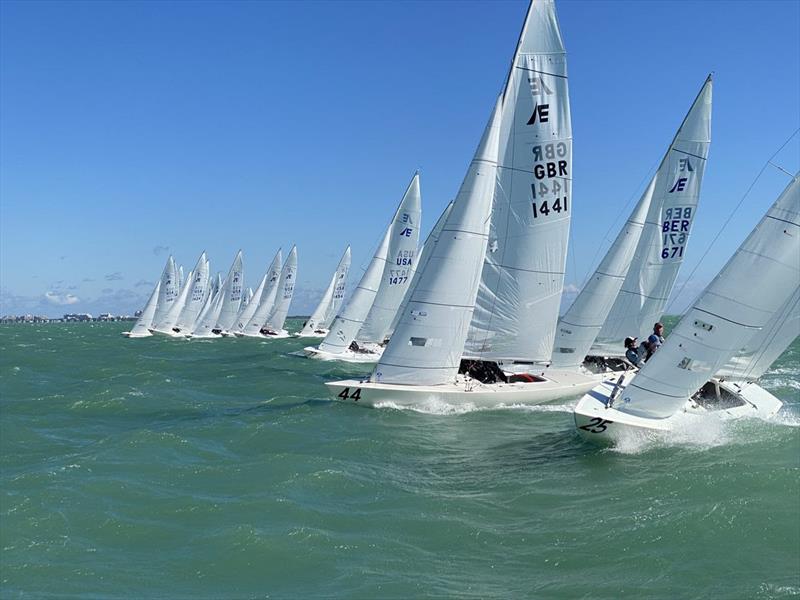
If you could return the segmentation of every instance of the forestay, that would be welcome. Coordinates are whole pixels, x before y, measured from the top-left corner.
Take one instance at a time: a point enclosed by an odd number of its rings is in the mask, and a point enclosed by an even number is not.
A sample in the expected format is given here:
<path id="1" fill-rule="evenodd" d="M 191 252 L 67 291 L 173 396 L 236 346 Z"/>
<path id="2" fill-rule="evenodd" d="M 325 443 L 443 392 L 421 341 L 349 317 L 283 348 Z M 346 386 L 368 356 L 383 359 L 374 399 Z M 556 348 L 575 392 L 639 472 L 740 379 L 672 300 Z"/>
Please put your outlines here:
<path id="1" fill-rule="evenodd" d="M 419 174 L 415 173 L 403 197 L 390 225 L 391 234 L 385 266 L 377 293 L 363 325 L 356 338 L 360 341 L 379 343 L 383 342 L 405 293 L 409 288 L 417 251 L 421 214 L 421 206 Z"/>
<path id="2" fill-rule="evenodd" d="M 293 246 L 283 267 L 277 289 L 275 307 L 267 320 L 266 327 L 272 331 L 279 332 L 283 330 L 284 325 L 289 309 L 293 295 L 297 269 L 297 248 Z"/>
<path id="3" fill-rule="evenodd" d="M 259 336 L 261 331 L 274 307 L 281 273 L 282 256 L 282 252 L 279 248 L 267 272 L 267 283 L 262 294 L 257 308 L 250 319 L 246 324 L 243 330 L 244 334 L 250 336 Z"/>
<path id="4" fill-rule="evenodd" d="M 674 413 L 741 348 L 771 322 L 774 316 L 797 291 L 800 280 L 800 179 L 797 175 L 725 266 L 684 316 L 664 344 L 646 364 L 628 386 L 617 408 L 636 415 L 654 418 L 666 418 Z"/>
<path id="5" fill-rule="evenodd" d="M 498 99 L 484 134 L 439 236 L 430 253 L 430 258 L 420 272 L 410 300 L 372 376 L 372 381 L 397 384 L 434 385 L 453 381 L 457 372 L 472 315 L 488 239 L 492 197 L 497 175 L 497 157 L 501 103 Z"/>
<path id="6" fill-rule="evenodd" d="M 234 323 L 240 307 L 242 297 L 243 283 L 243 268 L 242 251 L 239 250 L 230 268 L 222 289 L 222 303 L 216 325 L 214 330 L 227 331 L 231 329 Z"/>
<path id="7" fill-rule="evenodd" d="M 330 330 L 319 346 L 320 350 L 334 354 L 340 354 L 348 350 L 356 335 L 359 331 L 374 301 L 386 263 L 386 259 L 392 229 L 390 225 L 359 283 L 342 312 L 336 317 L 331 325 Z"/>
<path id="8" fill-rule="evenodd" d="M 489 359 L 512 359 L 547 362 L 551 356 L 562 291 L 571 213 L 572 139 L 565 52 L 552 0 L 535 0 L 530 5 L 506 83 L 502 99 L 502 118 L 499 136 L 498 180 L 495 188 L 489 242 L 470 332 L 465 349 L 466 355 Z"/>
<path id="9" fill-rule="evenodd" d="M 680 128 L 656 175 L 653 197 L 644 228 L 631 265 L 621 289 L 591 351 L 592 354 L 624 355 L 623 339 L 629 336 L 643 337 L 649 334 L 654 323 L 660 319 L 675 282 L 684 257 L 696 211 L 710 143 L 712 96 L 712 81 L 709 75 Z"/>

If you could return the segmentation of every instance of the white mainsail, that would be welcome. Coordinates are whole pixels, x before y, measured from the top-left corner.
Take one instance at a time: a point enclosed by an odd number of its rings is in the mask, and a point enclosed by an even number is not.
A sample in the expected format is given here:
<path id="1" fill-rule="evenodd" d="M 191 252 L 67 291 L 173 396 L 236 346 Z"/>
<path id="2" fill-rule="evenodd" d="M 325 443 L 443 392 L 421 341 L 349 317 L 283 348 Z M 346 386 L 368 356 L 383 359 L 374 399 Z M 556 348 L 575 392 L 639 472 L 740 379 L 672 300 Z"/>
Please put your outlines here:
<path id="1" fill-rule="evenodd" d="M 568 90 L 566 58 L 553 0 L 535 0 L 530 4 L 502 96 L 502 118 L 499 137 L 498 181 L 495 188 L 489 242 L 470 332 L 465 348 L 466 355 L 489 360 L 513 360 L 547 362 L 551 357 L 562 292 L 572 207 L 572 137 Z"/>
<path id="2" fill-rule="evenodd" d="M 239 250 L 230 268 L 222 288 L 223 299 L 216 325 L 212 331 L 215 332 L 229 331 L 233 326 L 241 304 L 243 284 L 243 270 L 242 251 Z"/>
<path id="3" fill-rule="evenodd" d="M 319 345 L 319 350 L 333 354 L 340 354 L 346 351 L 355 339 L 372 305 L 383 275 L 392 229 L 390 225 L 358 285 L 342 311 L 334 320 L 327 335 Z"/>
<path id="4" fill-rule="evenodd" d="M 193 276 L 191 282 L 189 282 L 190 290 L 183 308 L 173 328 L 180 332 L 188 333 L 191 329 L 198 317 L 207 299 L 210 292 L 209 279 L 209 262 L 204 251 L 200 255 L 193 271 Z"/>
<path id="5" fill-rule="evenodd" d="M 178 295 L 180 288 L 178 281 L 178 270 L 172 256 L 169 256 L 160 279 L 160 286 L 156 309 L 151 322 L 151 328 L 160 322 L 168 312 Z"/>
<path id="6" fill-rule="evenodd" d="M 391 336 L 394 331 L 412 296 L 415 288 L 419 280 L 419 273 L 424 270 L 425 266 L 430 259 L 433 248 L 440 235 L 453 204 L 452 200 L 444 209 L 419 251 L 419 255 L 418 260 L 413 270 L 413 274 L 411 284 L 392 322 L 387 335 Z"/>
<path id="7" fill-rule="evenodd" d="M 260 297 L 258 305 L 250 319 L 245 325 L 241 332 L 242 335 L 254 337 L 261 337 L 261 331 L 274 307 L 281 273 L 282 255 L 281 249 L 279 249 L 276 254 L 266 273 L 267 283 Z"/>
<path id="8" fill-rule="evenodd" d="M 684 406 L 688 398 L 723 367 L 733 355 L 766 326 L 797 291 L 800 281 L 800 175 L 798 173 L 737 251 L 683 317 L 666 341 L 640 371 L 627 387 L 617 409 L 634 415 L 652 418 L 667 418 Z"/>
<path id="9" fill-rule="evenodd" d="M 284 330 L 284 325 L 289 309 L 293 295 L 297 269 L 297 251 L 296 246 L 293 246 L 282 269 L 280 279 L 277 287 L 276 294 L 275 306 L 266 323 L 265 327 L 271 331 L 278 333 Z"/>
<path id="10" fill-rule="evenodd" d="M 149 330 L 152 325 L 153 317 L 155 313 L 158 300 L 159 293 L 161 286 L 160 280 L 153 290 L 140 316 L 131 330 L 131 331 L 125 334 L 129 337 L 147 337 L 152 335 Z"/>
<path id="11" fill-rule="evenodd" d="M 771 365 L 788 347 L 800 334 L 800 286 L 795 292 L 778 312 L 773 317 L 768 324 L 755 335 L 715 374 L 719 377 L 736 381 L 755 381 L 769 369 Z"/>
<path id="12" fill-rule="evenodd" d="M 333 288 L 332 300 L 324 317 L 319 326 L 327 329 L 330 325 L 338 313 L 342 305 L 345 294 L 347 278 L 351 264 L 351 250 L 349 244 L 339 264 L 335 276 L 335 284 Z"/>
<path id="13" fill-rule="evenodd" d="M 406 190 L 390 226 L 392 232 L 387 253 L 386 263 L 377 293 L 362 327 L 356 337 L 360 341 L 379 343 L 383 342 L 403 298 L 410 285 L 418 246 L 421 215 L 421 205 L 419 173 L 415 173 Z"/>
<path id="14" fill-rule="evenodd" d="M 248 287 L 244 292 L 242 297 L 241 306 L 240 308 L 245 308 L 249 304 L 252 299 L 254 295 L 254 291 L 253 291 L 252 287 Z"/>
<path id="15" fill-rule="evenodd" d="M 336 310 L 333 309 L 334 303 L 334 296 L 338 292 L 341 298 L 344 293 L 344 286 L 351 259 L 350 246 L 348 245 L 319 303 L 299 333 L 300 337 L 314 334 L 316 330 L 327 327 L 336 315 Z"/>
<path id="16" fill-rule="evenodd" d="M 711 137 L 712 79 L 709 75 L 680 128 L 655 177 L 655 186 L 648 216 L 630 267 L 621 289 L 590 353 L 611 356 L 624 356 L 623 339 L 628 336 L 645 337 L 652 329 L 653 324 L 661 318 L 682 263 L 696 212 Z"/>
<path id="17" fill-rule="evenodd" d="M 473 311 L 487 245 L 493 192 L 496 182 L 501 99 L 497 103 L 459 191 L 436 242 L 430 252 L 430 257 L 420 272 L 409 302 L 371 378 L 375 382 L 399 384 L 432 385 L 453 381 L 457 372 Z"/>

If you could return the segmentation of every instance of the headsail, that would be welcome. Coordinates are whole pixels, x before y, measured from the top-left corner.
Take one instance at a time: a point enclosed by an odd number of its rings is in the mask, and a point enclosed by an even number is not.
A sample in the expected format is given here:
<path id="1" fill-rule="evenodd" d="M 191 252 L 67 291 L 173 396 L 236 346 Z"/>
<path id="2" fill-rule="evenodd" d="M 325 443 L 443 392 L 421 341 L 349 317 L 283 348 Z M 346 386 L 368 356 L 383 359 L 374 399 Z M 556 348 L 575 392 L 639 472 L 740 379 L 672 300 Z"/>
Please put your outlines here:
<path id="1" fill-rule="evenodd" d="M 282 259 L 282 251 L 279 249 L 276 254 L 266 273 L 267 283 L 261 295 L 258 306 L 249 321 L 247 321 L 243 330 L 244 335 L 251 336 L 257 336 L 261 335 L 261 329 L 265 326 L 267 319 L 274 308 L 277 291 L 280 279 Z"/>
<path id="2" fill-rule="evenodd" d="M 591 354 L 624 355 L 623 339 L 628 336 L 643 337 L 661 317 L 683 260 L 697 206 L 710 143 L 712 96 L 712 78 L 708 76 L 661 164 L 655 178 L 655 187 L 649 212 L 633 260 L 621 289 L 592 349 Z"/>
<path id="3" fill-rule="evenodd" d="M 391 225 L 387 230 L 367 269 L 342 312 L 334 320 L 327 335 L 319 345 L 319 349 L 328 353 L 339 354 L 346 351 L 354 340 L 362 325 L 373 303 L 386 263 L 386 258 L 392 229 Z"/>
<path id="4" fill-rule="evenodd" d="M 492 197 L 497 175 L 497 158 L 501 103 L 499 98 L 480 143 L 440 234 L 430 253 L 430 258 L 420 273 L 411 298 L 372 376 L 372 381 L 399 384 L 434 385 L 453 380 L 457 372 L 472 315 L 488 239 Z"/>
<path id="5" fill-rule="evenodd" d="M 233 327 L 234 331 L 242 332 L 249 321 L 252 318 L 259 306 L 260 300 L 266 286 L 268 274 L 268 271 L 263 277 L 256 289 L 251 295 L 251 297 L 247 303 L 240 310 Z"/>
<path id="6" fill-rule="evenodd" d="M 378 343 L 383 342 L 404 295 L 409 287 L 417 254 L 421 216 L 421 206 L 419 173 L 415 173 L 401 201 L 390 226 L 392 232 L 389 244 L 386 263 L 376 296 L 362 327 L 357 336 L 357 340 Z"/>
<path id="7" fill-rule="evenodd" d="M 174 335 L 173 329 L 186 303 L 192 283 L 193 274 L 191 270 L 185 280 L 178 296 L 168 311 L 160 321 L 154 325 L 154 331 L 156 331 L 170 335 Z"/>
<path id="8" fill-rule="evenodd" d="M 335 276 L 335 284 L 333 290 L 333 296 L 327 312 L 321 324 L 322 327 L 328 328 L 341 309 L 345 294 L 347 278 L 351 264 L 351 252 L 349 244 L 339 264 Z"/>
<path id="9" fill-rule="evenodd" d="M 215 328 L 215 330 L 228 331 L 232 328 L 239 310 L 241 302 L 243 286 L 243 268 L 242 251 L 239 250 L 230 268 L 223 287 L 224 296 L 222 305 Z"/>
<path id="10" fill-rule="evenodd" d="M 283 267 L 279 283 L 277 287 L 277 294 L 275 303 L 275 307 L 267 320 L 266 327 L 275 332 L 280 332 L 283 328 L 289 309 L 293 295 L 297 269 L 297 251 L 296 246 L 293 246 Z"/>
<path id="11" fill-rule="evenodd" d="M 157 305 L 159 292 L 161 287 L 161 283 L 159 280 L 153 290 L 139 318 L 133 327 L 130 332 L 130 337 L 143 337 L 151 335 L 149 331 Z"/>
<path id="12" fill-rule="evenodd" d="M 334 297 L 337 290 L 342 296 L 344 292 L 344 284 L 350 264 L 350 246 L 348 246 L 345 251 L 319 303 L 305 324 L 300 333 L 300 336 L 313 334 L 315 330 L 327 327 L 335 316 L 335 312 L 331 315 L 333 311 Z"/>
<path id="13" fill-rule="evenodd" d="M 673 414 L 742 347 L 765 327 L 797 291 L 800 280 L 800 178 L 798 174 L 778 198 L 761 221 L 681 320 L 664 344 L 645 365 L 627 387 L 624 396 L 615 408 L 641 416 L 662 419 Z"/>
<path id="14" fill-rule="evenodd" d="M 530 5 L 503 93 L 499 146 L 498 181 L 495 190 L 488 250 L 485 259 L 479 291 L 465 354 L 486 359 L 516 359 L 547 362 L 551 356 L 563 285 L 572 203 L 572 138 L 568 91 L 566 58 L 553 0 L 534 0 Z"/>

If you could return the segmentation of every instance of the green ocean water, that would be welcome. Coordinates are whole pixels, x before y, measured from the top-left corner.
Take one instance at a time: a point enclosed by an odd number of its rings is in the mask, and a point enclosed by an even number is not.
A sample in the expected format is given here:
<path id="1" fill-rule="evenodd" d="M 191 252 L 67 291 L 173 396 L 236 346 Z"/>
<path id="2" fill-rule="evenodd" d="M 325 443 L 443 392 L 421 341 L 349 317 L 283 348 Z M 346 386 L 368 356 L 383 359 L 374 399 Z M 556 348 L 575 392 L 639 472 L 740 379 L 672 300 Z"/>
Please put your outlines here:
<path id="1" fill-rule="evenodd" d="M 787 403 L 776 422 L 741 421 L 624 447 L 600 449 L 583 442 L 575 433 L 570 410 L 575 401 L 539 407 L 472 410 L 441 406 L 421 411 L 364 408 L 329 401 L 323 381 L 366 373 L 370 367 L 317 362 L 293 356 L 305 340 L 126 340 L 119 335 L 129 323 L 0 326 L 0 597 L 5 598 L 681 598 L 791 598 L 800 596 L 800 342 L 796 341 L 764 378 L 764 386 Z"/>

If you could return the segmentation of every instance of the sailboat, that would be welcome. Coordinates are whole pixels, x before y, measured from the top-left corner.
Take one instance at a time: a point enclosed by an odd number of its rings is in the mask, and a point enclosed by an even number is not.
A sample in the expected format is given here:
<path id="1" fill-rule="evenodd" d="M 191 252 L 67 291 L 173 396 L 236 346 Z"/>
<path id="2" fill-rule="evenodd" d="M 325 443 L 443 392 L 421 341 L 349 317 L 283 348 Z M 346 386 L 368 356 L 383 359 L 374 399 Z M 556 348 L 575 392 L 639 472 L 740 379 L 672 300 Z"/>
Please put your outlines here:
<path id="1" fill-rule="evenodd" d="M 179 278 L 179 274 L 178 269 L 172 256 L 169 256 L 166 263 L 160 279 L 160 286 L 155 311 L 148 329 L 152 334 L 154 326 L 164 318 L 171 308 L 178 296 L 180 289 L 178 282 Z"/>
<path id="2" fill-rule="evenodd" d="M 766 418 L 775 414 L 783 404 L 756 383 L 753 376 L 761 374 L 792 340 L 788 335 L 777 335 L 777 329 L 793 317 L 800 288 L 800 176 L 798 172 L 733 256 L 685 314 L 667 340 L 637 373 L 622 374 L 617 381 L 601 384 L 583 397 L 573 411 L 579 433 L 592 440 L 613 442 L 633 432 L 669 431 L 713 412 L 725 419 L 752 416 Z M 743 359 L 746 366 L 744 371 L 736 367 Z"/>
<path id="3" fill-rule="evenodd" d="M 210 304 L 201 313 L 187 337 L 198 339 L 204 339 L 215 338 L 220 336 L 217 326 L 226 303 L 231 306 L 241 297 L 241 284 L 242 268 L 241 251 L 239 251 L 234 260 L 224 281 L 220 284 L 216 293 L 210 300 Z M 233 289 L 238 285 L 238 297 Z"/>
<path id="4" fill-rule="evenodd" d="M 301 331 L 295 335 L 299 337 L 325 337 L 328 332 L 328 327 L 335 317 L 343 299 L 347 275 L 351 261 L 351 255 L 350 246 L 348 245 L 318 305 L 304 325 Z"/>
<path id="5" fill-rule="evenodd" d="M 244 281 L 242 251 L 239 249 L 226 279 L 226 283 L 223 287 L 224 296 L 216 324 L 212 330 L 213 335 L 220 335 L 224 332 L 228 332 L 233 327 L 241 305 L 242 296 Z"/>
<path id="6" fill-rule="evenodd" d="M 173 329 L 186 303 L 190 291 L 192 287 L 193 277 L 193 273 L 191 270 L 188 275 L 184 280 L 179 294 L 166 313 L 160 321 L 155 321 L 151 332 L 157 333 L 171 337 L 183 337 L 183 334 L 176 333 Z"/>
<path id="7" fill-rule="evenodd" d="M 234 334 L 238 337 L 263 337 L 262 330 L 274 307 L 281 273 L 282 254 L 279 248 L 264 277 L 264 288 L 260 284 L 261 291 L 255 290 L 258 298 L 258 304 L 250 315 L 248 320 L 244 320 L 247 314 L 243 314 L 240 320 L 241 326 L 234 329 Z"/>
<path id="8" fill-rule="evenodd" d="M 410 405 L 433 400 L 488 406 L 545 402 L 589 391 L 601 377 L 581 370 L 549 369 L 563 281 L 572 204 L 571 187 L 572 144 L 565 53 L 552 0 L 531 2 L 502 94 L 493 115 L 497 125 L 497 176 L 493 188 L 488 192 L 491 209 L 487 244 L 482 263 L 468 281 L 478 277 L 479 282 L 467 334 L 461 327 L 462 306 L 440 315 L 442 325 L 430 323 L 431 335 L 407 335 L 412 323 L 428 322 L 427 315 L 440 313 L 429 308 L 416 308 L 412 297 L 384 354 L 368 382 L 345 381 L 328 384 L 339 399 L 357 399 L 368 406 L 385 400 Z M 438 270 L 432 257 L 414 293 L 420 303 L 430 302 L 427 297 L 447 297 L 448 287 L 465 285 L 452 282 L 445 272 L 425 283 L 428 269 Z M 447 348 L 450 353 L 444 361 L 429 346 Z M 447 224 L 431 256 L 436 256 L 448 230 Z M 448 220 L 461 214 L 457 199 Z M 463 359 L 456 365 L 454 373 L 452 363 L 456 355 Z M 401 367 L 408 372 L 400 378 L 396 370 Z M 473 177 L 474 162 L 467 177 Z"/>
<path id="9" fill-rule="evenodd" d="M 157 305 L 159 292 L 161 288 L 161 281 L 159 281 L 153 290 L 138 320 L 130 331 L 122 332 L 122 335 L 129 338 L 136 338 L 151 337 L 152 333 L 149 331 Z"/>
<path id="10" fill-rule="evenodd" d="M 172 329 L 176 335 L 184 336 L 188 334 L 198 317 L 210 293 L 210 283 L 209 274 L 210 264 L 204 250 L 201 254 L 194 268 L 192 278 L 186 300 L 179 316 Z"/>
<path id="11" fill-rule="evenodd" d="M 303 351 L 307 357 L 323 360 L 337 360 L 349 362 L 376 362 L 383 350 L 382 344 L 412 278 L 412 271 L 416 256 L 419 233 L 419 223 L 421 219 L 419 173 L 415 173 L 370 263 L 347 304 L 331 325 L 328 333 L 318 347 L 308 346 Z"/>
<path id="12" fill-rule="evenodd" d="M 558 321 L 551 365 L 558 369 L 578 369 L 582 364 L 589 370 L 600 373 L 626 370 L 623 339 L 628 336 L 645 337 L 654 322 L 660 319 L 685 255 L 698 202 L 710 144 L 712 96 L 712 79 L 709 74 L 677 131 L 658 168 L 619 234 L 598 267 L 567 311 Z"/>
<path id="13" fill-rule="evenodd" d="M 284 328 L 285 321 L 287 317 L 293 295 L 296 278 L 297 268 L 297 251 L 296 246 L 293 246 L 282 269 L 279 281 L 276 290 L 276 298 L 274 307 L 264 326 L 259 332 L 265 337 L 282 338 L 289 337 L 289 333 Z"/>

